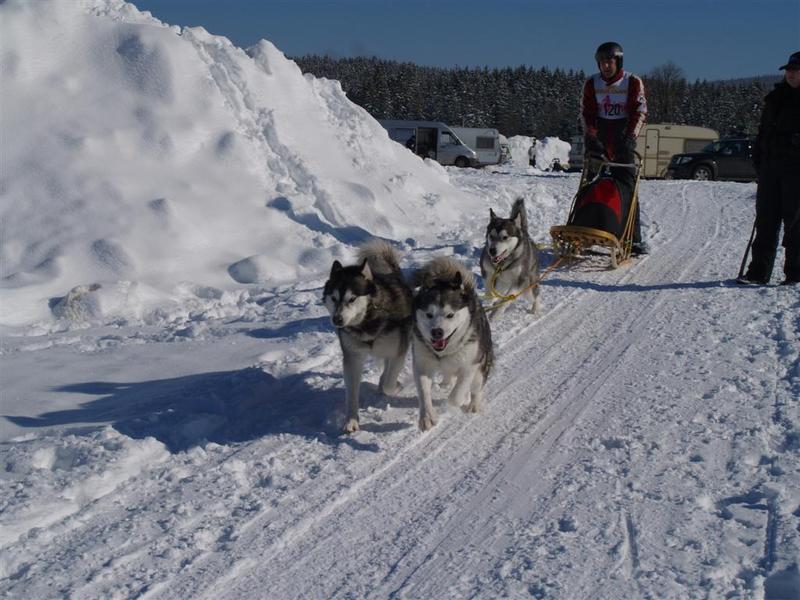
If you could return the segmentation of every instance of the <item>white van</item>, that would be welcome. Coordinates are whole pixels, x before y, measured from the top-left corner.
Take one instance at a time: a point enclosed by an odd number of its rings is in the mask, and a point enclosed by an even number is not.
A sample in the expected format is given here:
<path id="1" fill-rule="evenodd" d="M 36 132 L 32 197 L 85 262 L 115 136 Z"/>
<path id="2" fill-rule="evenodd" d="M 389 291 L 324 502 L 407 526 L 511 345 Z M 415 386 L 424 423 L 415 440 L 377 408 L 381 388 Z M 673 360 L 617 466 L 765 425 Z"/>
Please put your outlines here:
<path id="1" fill-rule="evenodd" d="M 493 128 L 484 128 L 452 127 L 451 128 L 461 141 L 476 152 L 479 165 L 494 165 L 501 163 L 501 151 L 500 136 L 498 130 Z"/>
<path id="2" fill-rule="evenodd" d="M 441 122 L 406 120 L 379 120 L 380 124 L 387 130 L 391 139 L 402 144 L 416 154 L 424 158 L 430 158 L 444 165 L 454 165 L 459 167 L 478 166 L 479 162 L 476 152 L 463 143 L 451 128 Z"/>
<path id="3" fill-rule="evenodd" d="M 719 139 L 719 133 L 712 129 L 695 126 L 671 124 L 645 124 L 637 139 L 637 152 L 643 157 L 642 176 L 650 178 L 664 178 L 671 159 L 674 154 L 690 153 L 699 151 L 712 141 Z M 583 162 L 584 146 L 583 136 L 576 136 L 571 139 L 570 168 L 581 170 Z"/>

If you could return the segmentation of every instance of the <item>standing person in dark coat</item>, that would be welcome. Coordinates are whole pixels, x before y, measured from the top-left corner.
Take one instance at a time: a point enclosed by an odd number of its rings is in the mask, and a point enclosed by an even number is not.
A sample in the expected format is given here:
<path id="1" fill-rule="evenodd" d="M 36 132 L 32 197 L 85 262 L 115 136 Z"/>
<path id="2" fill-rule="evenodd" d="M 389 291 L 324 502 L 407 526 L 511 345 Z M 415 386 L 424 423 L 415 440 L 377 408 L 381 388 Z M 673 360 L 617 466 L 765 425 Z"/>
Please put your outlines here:
<path id="1" fill-rule="evenodd" d="M 784 81 L 780 83 L 766 96 L 753 153 L 753 160 L 758 176 L 758 184 L 756 201 L 755 238 L 752 248 L 752 258 L 746 274 L 737 281 L 744 284 L 767 284 L 770 279 L 776 255 L 781 222 L 784 228 L 783 243 L 785 250 L 784 272 L 786 285 L 796 285 L 800 280 L 800 52 L 795 52 L 781 69 L 785 71 Z"/>
<path id="2" fill-rule="evenodd" d="M 585 140 L 585 151 L 587 156 L 606 156 L 610 161 L 629 164 L 634 162 L 637 137 L 646 120 L 647 106 L 643 82 L 640 78 L 623 69 L 623 49 L 617 42 L 605 42 L 598 47 L 594 57 L 600 71 L 584 82 L 580 105 L 580 114 Z M 632 254 L 648 254 L 648 248 L 641 238 L 639 207 L 637 202 L 635 218 Z M 635 177 L 630 168 L 612 168 L 612 176 L 632 192 Z"/>

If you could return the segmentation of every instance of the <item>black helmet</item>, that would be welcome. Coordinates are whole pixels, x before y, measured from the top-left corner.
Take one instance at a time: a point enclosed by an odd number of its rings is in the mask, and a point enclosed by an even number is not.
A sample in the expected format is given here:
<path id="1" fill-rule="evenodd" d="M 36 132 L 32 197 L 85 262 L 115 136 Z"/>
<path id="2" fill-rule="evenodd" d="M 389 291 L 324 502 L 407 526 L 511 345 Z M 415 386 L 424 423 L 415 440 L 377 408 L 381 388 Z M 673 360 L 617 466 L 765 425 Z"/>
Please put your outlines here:
<path id="1" fill-rule="evenodd" d="M 605 42 L 598 47 L 595 54 L 595 59 L 598 64 L 603 59 L 607 59 L 616 58 L 618 69 L 622 69 L 623 63 L 623 50 L 620 44 L 613 42 Z"/>

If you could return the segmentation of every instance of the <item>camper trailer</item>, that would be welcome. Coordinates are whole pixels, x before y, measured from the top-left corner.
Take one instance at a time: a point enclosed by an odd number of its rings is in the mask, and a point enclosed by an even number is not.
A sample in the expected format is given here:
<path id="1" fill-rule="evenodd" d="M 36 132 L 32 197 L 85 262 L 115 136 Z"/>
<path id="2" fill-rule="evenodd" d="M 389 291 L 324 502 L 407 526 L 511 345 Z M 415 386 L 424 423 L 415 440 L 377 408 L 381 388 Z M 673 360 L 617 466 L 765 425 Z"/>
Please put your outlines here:
<path id="1" fill-rule="evenodd" d="M 642 176 L 650 178 L 661 178 L 665 177 L 668 166 L 673 155 L 677 154 L 697 152 L 701 150 L 712 141 L 719 139 L 719 133 L 712 129 L 694 126 L 670 124 L 646 124 L 642 129 L 637 140 L 637 151 L 643 158 Z"/>
<path id="2" fill-rule="evenodd" d="M 501 151 L 500 136 L 498 130 L 493 128 L 484 128 L 452 127 L 451 128 L 462 142 L 476 152 L 479 165 L 494 165 L 501 163 Z"/>
<path id="3" fill-rule="evenodd" d="M 380 120 L 379 122 L 387 131 L 391 139 L 402 144 L 416 154 L 424 158 L 430 158 L 444 165 L 454 165 L 459 167 L 478 166 L 479 162 L 476 152 L 463 143 L 450 127 L 441 122 L 406 120 Z"/>
<path id="4" fill-rule="evenodd" d="M 694 126 L 671 124 L 646 124 L 642 129 L 637 140 L 637 151 L 643 158 L 642 175 L 649 178 L 664 178 L 671 159 L 674 154 L 689 153 L 699 151 L 712 141 L 719 139 L 719 133 L 712 129 Z M 583 136 L 576 136 L 571 139 L 570 166 L 578 169 L 582 168 L 584 149 Z"/>

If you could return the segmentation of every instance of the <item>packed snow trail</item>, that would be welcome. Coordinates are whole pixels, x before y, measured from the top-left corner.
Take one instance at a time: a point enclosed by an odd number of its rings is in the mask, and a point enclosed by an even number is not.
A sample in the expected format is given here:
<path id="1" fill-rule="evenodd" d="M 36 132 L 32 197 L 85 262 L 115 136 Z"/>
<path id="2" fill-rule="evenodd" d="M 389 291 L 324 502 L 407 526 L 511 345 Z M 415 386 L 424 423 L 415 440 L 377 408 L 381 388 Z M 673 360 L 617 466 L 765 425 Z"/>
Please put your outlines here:
<path id="1" fill-rule="evenodd" d="M 691 353 L 691 339 L 701 337 L 725 315 L 742 290 L 721 287 L 719 278 L 737 258 L 743 223 L 741 206 L 725 206 L 719 198 L 699 196 L 653 209 L 661 229 L 655 254 L 627 270 L 592 274 L 597 283 L 571 282 L 580 292 L 567 294 L 539 321 L 521 331 L 499 331 L 497 368 L 487 389 L 488 407 L 480 418 L 448 420 L 424 442 L 414 441 L 384 469 L 359 482 L 349 500 L 322 519 L 307 519 L 303 537 L 246 569 L 207 596 L 238 597 L 267 584 L 277 597 L 470 597 L 488 593 L 501 597 L 543 593 L 557 597 L 627 598 L 641 596 L 692 596 L 683 583 L 703 578 L 704 564 L 689 564 L 680 570 L 660 551 L 672 528 L 692 520 L 712 521 L 717 539 L 696 541 L 702 547 L 683 551 L 710 560 L 724 553 L 721 545 L 735 544 L 713 506 L 703 506 L 703 494 L 712 492 L 735 498 L 742 491 L 738 476 L 742 465 L 715 464 L 711 473 L 703 473 L 703 449 L 695 449 L 680 430 L 716 415 L 709 401 L 722 392 L 748 399 L 749 378 L 727 354 L 742 350 L 736 343 L 724 345 L 717 356 L 700 357 Z M 767 510 L 755 523 L 761 526 L 759 550 L 739 564 L 719 565 L 696 595 L 751 585 L 765 559 Z M 705 374 L 730 366 L 731 389 L 703 389 Z M 747 415 L 723 414 L 754 427 L 770 422 L 770 405 L 764 415 L 753 409 Z M 658 452 L 664 435 L 678 436 L 682 457 Z M 638 372 L 649 372 L 654 356 L 663 359 L 664 373 L 652 381 L 641 381 Z M 674 495 L 686 509 L 660 520 L 661 506 L 675 502 Z M 763 467 L 747 485 L 755 489 L 772 483 Z M 573 578 L 559 582 L 558 573 L 578 569 Z M 693 494 L 684 479 L 701 478 Z M 332 573 L 322 583 L 308 573 Z M 588 505 L 581 501 L 584 489 L 591 490 Z M 796 307 L 797 296 L 780 299 Z M 712 434 L 705 444 L 719 444 Z M 782 373 L 773 374 L 777 388 Z"/>
<path id="2" fill-rule="evenodd" d="M 440 424 L 426 435 L 416 431 L 416 402 L 408 368 L 400 378 L 407 383 L 400 398 L 372 399 L 362 409 L 363 431 L 351 436 L 335 436 L 339 413 L 321 431 L 268 421 L 260 434 L 237 442 L 207 443 L 165 453 L 152 444 L 128 451 L 139 466 L 102 488 L 90 479 L 74 488 L 75 506 L 45 521 L 30 513 L 29 522 L 41 524 L 5 546 L 3 593 L 36 598 L 60 594 L 76 598 L 119 597 L 184 598 L 462 598 L 466 597 L 619 598 L 778 597 L 797 582 L 794 566 L 798 552 L 798 406 L 798 294 L 791 288 L 741 288 L 724 283 L 737 269 L 753 206 L 750 186 L 645 181 L 641 197 L 650 220 L 653 254 L 615 272 L 591 262 L 551 274 L 542 291 L 543 315 L 534 318 L 515 306 L 493 328 L 497 359 L 481 414 L 472 416 L 443 406 Z M 339 359 L 332 333 L 299 330 L 301 335 L 327 343 L 311 369 L 300 386 L 277 388 L 256 369 L 209 374 L 198 382 L 180 377 L 154 387 L 163 399 L 150 399 L 148 389 L 115 396 L 117 404 L 144 399 L 169 406 L 177 395 L 234 404 L 226 418 L 241 427 L 264 411 L 259 400 L 283 393 L 275 419 L 307 421 L 303 406 L 313 401 L 328 413 L 342 403 Z M 126 448 L 123 435 L 103 428 L 67 443 Z M 231 361 L 227 343 L 186 350 L 222 367 Z M 464 187 L 504 186 L 504 175 L 459 174 Z M 212 426 L 220 413 L 212 406 L 192 416 L 180 430 Z M 548 183 L 562 204 L 573 188 L 574 177 Z M 480 243 L 483 215 L 477 215 L 470 248 Z M 122 346 L 120 356 L 135 357 L 139 346 Z M 253 347 L 260 339 L 245 340 L 233 329 L 229 336 Z"/>

